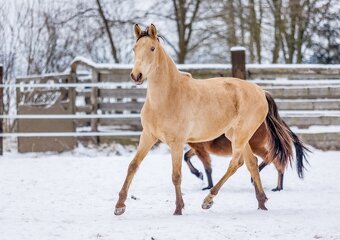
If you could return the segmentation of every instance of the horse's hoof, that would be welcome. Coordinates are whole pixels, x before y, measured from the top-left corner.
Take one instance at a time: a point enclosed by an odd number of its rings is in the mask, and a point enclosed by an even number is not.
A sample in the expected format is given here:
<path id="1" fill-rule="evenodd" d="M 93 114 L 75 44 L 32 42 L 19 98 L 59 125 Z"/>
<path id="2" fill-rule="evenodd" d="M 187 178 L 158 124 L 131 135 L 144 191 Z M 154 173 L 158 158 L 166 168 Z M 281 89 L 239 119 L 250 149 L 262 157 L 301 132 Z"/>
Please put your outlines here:
<path id="1" fill-rule="evenodd" d="M 206 203 L 205 201 L 202 205 L 202 209 L 210 209 L 212 206 L 214 202 L 212 201 L 210 202 L 209 202 Z"/>
<path id="2" fill-rule="evenodd" d="M 277 187 L 271 190 L 274 192 L 275 192 L 283 190 L 284 189 L 280 188 Z"/>
<path id="3" fill-rule="evenodd" d="M 268 199 L 264 193 L 263 195 L 260 195 L 262 196 L 258 198 L 258 209 L 265 210 L 267 211 L 268 210 L 265 205 L 265 203 L 266 203 Z"/>
<path id="4" fill-rule="evenodd" d="M 202 180 L 203 180 L 203 173 L 201 172 L 200 171 L 197 177 Z"/>
<path id="5" fill-rule="evenodd" d="M 182 215 L 182 210 L 174 210 L 176 211 L 172 214 L 175 215 Z"/>
<path id="6" fill-rule="evenodd" d="M 208 190 L 212 188 L 214 186 L 208 186 L 202 189 L 204 192 L 204 190 Z"/>
<path id="7" fill-rule="evenodd" d="M 116 206 L 114 213 L 114 214 L 118 216 L 118 215 L 122 215 L 125 211 L 126 207 L 125 206 L 123 207 L 117 208 Z"/>
<path id="8" fill-rule="evenodd" d="M 259 205 L 258 208 L 259 209 L 267 211 L 269 209 L 266 208 L 264 204 L 263 205 Z"/>
<path id="9" fill-rule="evenodd" d="M 212 207 L 210 206 L 212 206 L 214 202 L 213 203 L 213 198 L 217 195 L 214 195 L 210 193 L 208 195 L 204 200 L 202 206 L 203 209 L 208 209 Z"/>

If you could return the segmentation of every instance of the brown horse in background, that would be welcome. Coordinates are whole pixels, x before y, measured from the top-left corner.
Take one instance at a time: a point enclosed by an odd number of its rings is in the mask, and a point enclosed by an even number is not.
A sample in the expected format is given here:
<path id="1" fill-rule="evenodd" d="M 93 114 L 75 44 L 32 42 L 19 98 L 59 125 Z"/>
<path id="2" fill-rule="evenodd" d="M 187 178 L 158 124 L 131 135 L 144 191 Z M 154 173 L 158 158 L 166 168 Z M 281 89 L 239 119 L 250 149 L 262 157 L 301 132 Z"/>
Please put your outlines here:
<path id="1" fill-rule="evenodd" d="M 125 213 L 125 203 L 130 185 L 137 169 L 153 145 L 159 140 L 169 145 L 172 158 L 172 180 L 175 187 L 176 199 L 176 206 L 174 214 L 180 215 L 184 206 L 181 189 L 181 173 L 183 150 L 185 143 L 190 143 L 210 141 L 223 134 L 232 141 L 232 158 L 226 172 L 203 201 L 202 208 L 207 209 L 213 205 L 213 200 L 225 182 L 245 163 L 254 181 L 255 192 L 258 203 L 258 208 L 266 210 L 265 203 L 267 199 L 262 186 L 256 158 L 253 154 L 249 141 L 255 132 L 264 121 L 270 130 L 269 151 L 271 158 L 278 158 L 281 166 L 286 166 L 286 161 L 290 161 L 291 141 L 289 134 L 274 113 L 270 111 L 272 103 L 261 87 L 253 83 L 235 78 L 212 78 L 208 80 L 198 80 L 180 73 L 175 64 L 159 42 L 156 26 L 152 24 L 143 32 L 138 25 L 134 26 L 136 41 L 134 48 L 134 66 L 131 73 L 131 77 L 136 84 L 142 84 L 147 78 L 148 82 L 146 99 L 141 112 L 141 121 L 143 129 L 137 151 L 128 168 L 127 175 L 120 191 L 115 210 L 116 216 Z"/>
<path id="2" fill-rule="evenodd" d="M 191 162 L 191 157 L 196 155 L 203 164 L 207 176 L 208 186 L 202 189 L 203 190 L 211 189 L 213 186 L 212 176 L 211 159 L 209 154 L 213 154 L 221 156 L 231 156 L 232 150 L 231 141 L 223 135 L 211 141 L 199 143 L 188 143 L 191 148 L 184 155 L 184 159 L 192 173 L 203 181 L 203 174 L 199 170 L 195 168 Z M 270 139 L 270 133 L 267 128 L 265 123 L 262 123 L 250 140 L 249 143 L 254 154 L 262 158 L 263 160 L 259 167 L 259 171 L 260 171 L 269 164 L 273 163 L 278 172 L 278 179 L 277 186 L 271 191 L 279 191 L 283 189 L 283 185 L 284 169 L 280 164 L 278 159 L 270 159 L 268 142 Z M 280 121 L 285 124 L 295 148 L 295 156 L 298 176 L 303 180 L 304 174 L 304 161 L 307 163 L 306 156 L 308 149 L 294 132 L 287 126 L 283 120 Z M 272 103 L 274 107 L 276 104 Z M 289 152 L 293 154 L 293 151 Z M 291 158 L 294 156 L 288 156 Z"/>

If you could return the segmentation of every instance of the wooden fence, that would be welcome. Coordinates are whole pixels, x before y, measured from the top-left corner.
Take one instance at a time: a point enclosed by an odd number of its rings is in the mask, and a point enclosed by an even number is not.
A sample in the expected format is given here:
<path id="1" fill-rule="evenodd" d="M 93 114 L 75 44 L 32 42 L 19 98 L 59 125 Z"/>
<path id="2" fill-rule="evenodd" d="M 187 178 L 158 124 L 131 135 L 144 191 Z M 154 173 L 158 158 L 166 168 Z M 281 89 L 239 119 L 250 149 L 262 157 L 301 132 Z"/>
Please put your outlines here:
<path id="1" fill-rule="evenodd" d="M 65 144 L 67 138 L 72 143 L 76 140 L 90 140 L 97 143 L 110 139 L 137 140 L 141 129 L 139 113 L 145 99 L 146 93 L 146 86 L 134 86 L 129 77 L 132 65 L 99 64 L 83 58 L 76 58 L 71 64 L 71 73 L 17 78 L 16 84 L 8 86 L 2 84 L 0 94 L 1 94 L 3 87 L 15 87 L 17 91 L 17 115 L 3 115 L 1 119 L 15 119 L 17 126 L 16 131 L 12 133 L 6 133 L 0 132 L 1 137 L 18 137 L 18 142 L 23 141 L 23 138 L 30 138 L 29 142 L 40 142 L 46 144 L 39 151 L 49 150 L 51 143 L 60 143 L 58 151 L 72 148 L 75 144 Z M 177 65 L 181 71 L 189 72 L 196 78 L 201 79 L 222 76 L 235 76 L 248 79 L 262 85 L 276 96 L 280 110 L 304 110 L 309 109 L 317 115 L 315 110 L 319 109 L 330 108 L 334 113 L 326 117 L 319 117 L 307 116 L 303 113 L 297 117 L 293 114 L 284 117 L 288 125 L 305 128 L 311 125 L 340 125 L 339 115 L 340 81 L 340 66 L 318 65 L 263 65 L 249 64 L 245 66 L 244 50 L 237 48 L 232 51 L 232 64 L 196 65 Z M 44 106 L 45 113 L 35 114 L 31 111 L 20 111 L 22 103 L 29 103 L 29 97 L 34 98 L 36 92 L 38 96 L 58 96 L 58 104 L 70 111 L 62 112 L 48 111 L 48 104 Z M 28 126 L 22 129 L 18 125 L 34 120 L 34 125 L 41 126 L 53 121 L 51 128 L 33 129 Z M 36 146 L 30 146 L 21 150 L 28 151 L 39 150 Z M 63 127 L 68 121 L 73 126 L 66 131 Z M 283 82 L 295 82 L 292 86 L 287 87 Z M 313 98 L 320 98 L 324 101 L 313 101 Z M 304 87 L 313 83 L 314 87 Z M 276 81 L 279 79 L 286 79 L 283 81 Z M 299 104 L 295 101 L 299 98 Z M 40 121 L 46 121 L 42 125 Z M 328 79 L 326 81 L 317 79 Z"/>
<path id="2" fill-rule="evenodd" d="M 0 87 L 0 115 L 3 115 L 4 106 L 3 99 L 3 89 L 4 88 Z M 0 65 L 0 84 L 3 84 L 3 67 L 4 66 Z M 3 153 L 3 138 L 4 137 L 0 136 L 0 155 L 4 154 Z M 3 118 L 1 118 L 0 121 L 0 134 L 3 133 Z"/>

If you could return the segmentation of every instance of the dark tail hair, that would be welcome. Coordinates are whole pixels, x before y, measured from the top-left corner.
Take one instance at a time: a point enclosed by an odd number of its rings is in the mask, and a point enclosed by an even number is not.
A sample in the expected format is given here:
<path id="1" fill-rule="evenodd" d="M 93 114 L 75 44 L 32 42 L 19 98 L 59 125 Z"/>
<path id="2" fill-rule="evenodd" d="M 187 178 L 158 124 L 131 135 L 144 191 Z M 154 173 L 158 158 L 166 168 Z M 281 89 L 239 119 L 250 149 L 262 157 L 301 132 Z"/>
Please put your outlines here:
<path id="1" fill-rule="evenodd" d="M 292 144 L 294 144 L 296 156 L 297 172 L 299 177 L 302 178 L 304 177 L 304 161 L 308 163 L 307 159 L 307 152 L 311 152 L 303 143 L 299 138 L 287 125 L 281 118 L 279 115 L 277 106 L 273 98 L 269 92 L 265 92 L 266 97 L 268 104 L 269 109 L 268 114 L 266 118 L 266 124 L 270 134 L 269 149 L 270 159 L 276 160 L 278 164 L 282 170 L 287 166 L 288 162 L 291 163 L 293 156 Z"/>
<path id="2" fill-rule="evenodd" d="M 284 121 L 283 122 L 290 133 L 291 137 L 292 135 L 293 142 L 295 149 L 296 157 L 296 161 L 297 171 L 299 178 L 303 179 L 304 177 L 304 171 L 305 167 L 304 163 L 305 161 L 308 165 L 309 163 L 307 159 L 308 152 L 311 152 L 311 150 L 307 148 L 304 144 L 299 138 L 287 125 Z"/>

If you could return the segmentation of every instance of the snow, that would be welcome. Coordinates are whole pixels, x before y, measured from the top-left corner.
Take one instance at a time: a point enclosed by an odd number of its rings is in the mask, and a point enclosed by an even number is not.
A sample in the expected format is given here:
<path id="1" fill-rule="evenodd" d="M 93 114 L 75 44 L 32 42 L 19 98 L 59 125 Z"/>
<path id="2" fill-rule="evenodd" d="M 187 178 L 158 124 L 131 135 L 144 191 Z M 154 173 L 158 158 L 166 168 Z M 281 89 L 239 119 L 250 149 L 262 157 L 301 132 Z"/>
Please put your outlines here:
<path id="1" fill-rule="evenodd" d="M 80 147 L 72 152 L 60 154 L 28 154 L 6 153 L 0 160 L 0 226 L 1 240 L 60 239 L 84 240 L 89 239 L 241 239 L 340 239 L 340 188 L 338 182 L 338 169 L 340 169 L 339 152 L 324 152 L 316 150 L 309 157 L 310 165 L 304 181 L 299 180 L 295 169 L 288 169 L 285 176 L 284 191 L 271 193 L 270 189 L 276 186 L 277 174 L 273 166 L 266 167 L 261 174 L 264 187 L 268 198 L 267 206 L 269 211 L 258 211 L 253 187 L 250 183 L 249 174 L 244 166 L 226 183 L 215 200 L 214 206 L 209 210 L 201 210 L 201 203 L 208 192 L 200 190 L 205 184 L 191 174 L 187 167 L 183 165 L 182 189 L 185 206 L 182 216 L 172 216 L 175 205 L 175 194 L 171 179 L 171 160 L 166 146 L 160 145 L 146 157 L 132 183 L 128 197 L 126 214 L 117 217 L 113 214 L 114 206 L 128 166 L 135 150 L 122 149 L 118 146 L 104 150 L 95 148 L 87 149 Z M 224 173 L 229 161 L 222 157 L 213 157 L 213 177 L 215 181 Z M 202 165 L 193 157 L 193 164 L 202 171 Z"/>
<path id="2" fill-rule="evenodd" d="M 232 67 L 231 64 L 176 64 L 176 65 L 178 69 L 187 71 L 188 70 L 193 70 L 210 69 L 227 70 L 231 70 Z"/>
<path id="3" fill-rule="evenodd" d="M 305 79 L 295 80 L 284 78 L 276 78 L 275 80 L 271 80 L 267 79 L 263 80 L 259 79 L 249 80 L 252 82 L 261 85 L 265 84 L 266 85 L 270 84 L 281 85 L 289 85 L 287 86 L 294 85 L 302 85 L 310 87 L 310 85 L 317 85 L 322 87 L 324 85 L 332 86 L 333 87 L 335 85 L 340 85 L 340 80 L 334 79 Z"/>
<path id="4" fill-rule="evenodd" d="M 242 46 L 235 46 L 231 48 L 230 51 L 246 51 L 246 48 Z"/>
<path id="5" fill-rule="evenodd" d="M 339 85 L 325 84 L 321 85 L 323 86 L 318 85 L 302 86 L 293 86 L 295 85 L 287 86 L 266 86 L 262 88 L 267 89 L 300 89 L 311 89 L 316 90 L 320 89 L 320 92 L 322 89 L 326 89 L 330 88 L 335 89 L 332 91 L 337 91 L 335 90 L 340 89 L 340 87 Z"/>
<path id="6" fill-rule="evenodd" d="M 296 126 L 291 127 L 292 131 L 296 133 L 312 134 L 321 133 L 340 133 L 340 126 L 334 125 L 325 126 L 319 125 L 312 125 L 307 128 L 303 129 L 302 129 L 295 127 Z"/>
<path id="7" fill-rule="evenodd" d="M 287 69 L 300 69 L 313 70 L 314 68 L 319 69 L 325 69 L 323 70 L 330 69 L 336 69 L 340 70 L 340 64 L 264 64 L 260 63 L 262 64 L 246 64 L 247 68 L 258 69 L 274 69 L 278 68 Z"/>
<path id="8" fill-rule="evenodd" d="M 317 117 L 321 116 L 336 117 L 340 117 L 340 111 L 334 110 L 281 110 L 279 112 L 281 116 L 294 116 L 298 117 L 300 116 Z"/>
<path id="9" fill-rule="evenodd" d="M 133 65 L 129 64 L 125 64 L 107 63 L 97 63 L 87 58 L 80 56 L 78 56 L 74 58 L 70 65 L 71 66 L 74 64 L 83 64 L 89 67 L 99 69 L 113 70 L 118 69 L 132 69 Z"/>
<path id="10" fill-rule="evenodd" d="M 275 69 L 279 68 L 286 69 L 300 69 L 313 70 L 313 68 L 318 69 L 340 69 L 340 64 L 332 64 L 334 65 L 328 64 L 246 64 L 246 68 L 250 70 L 253 69 Z M 100 63 L 96 63 L 89 59 L 81 56 L 78 56 L 72 61 L 70 65 L 72 65 L 75 63 L 82 63 L 88 66 L 93 68 L 110 70 L 119 69 L 132 69 L 134 64 L 120 64 L 110 63 L 106 64 Z M 220 69 L 222 70 L 231 69 L 231 64 L 176 64 L 178 69 L 182 70 L 191 69 Z M 243 49 L 243 47 L 235 47 L 235 50 L 231 51 L 237 51 Z"/>

